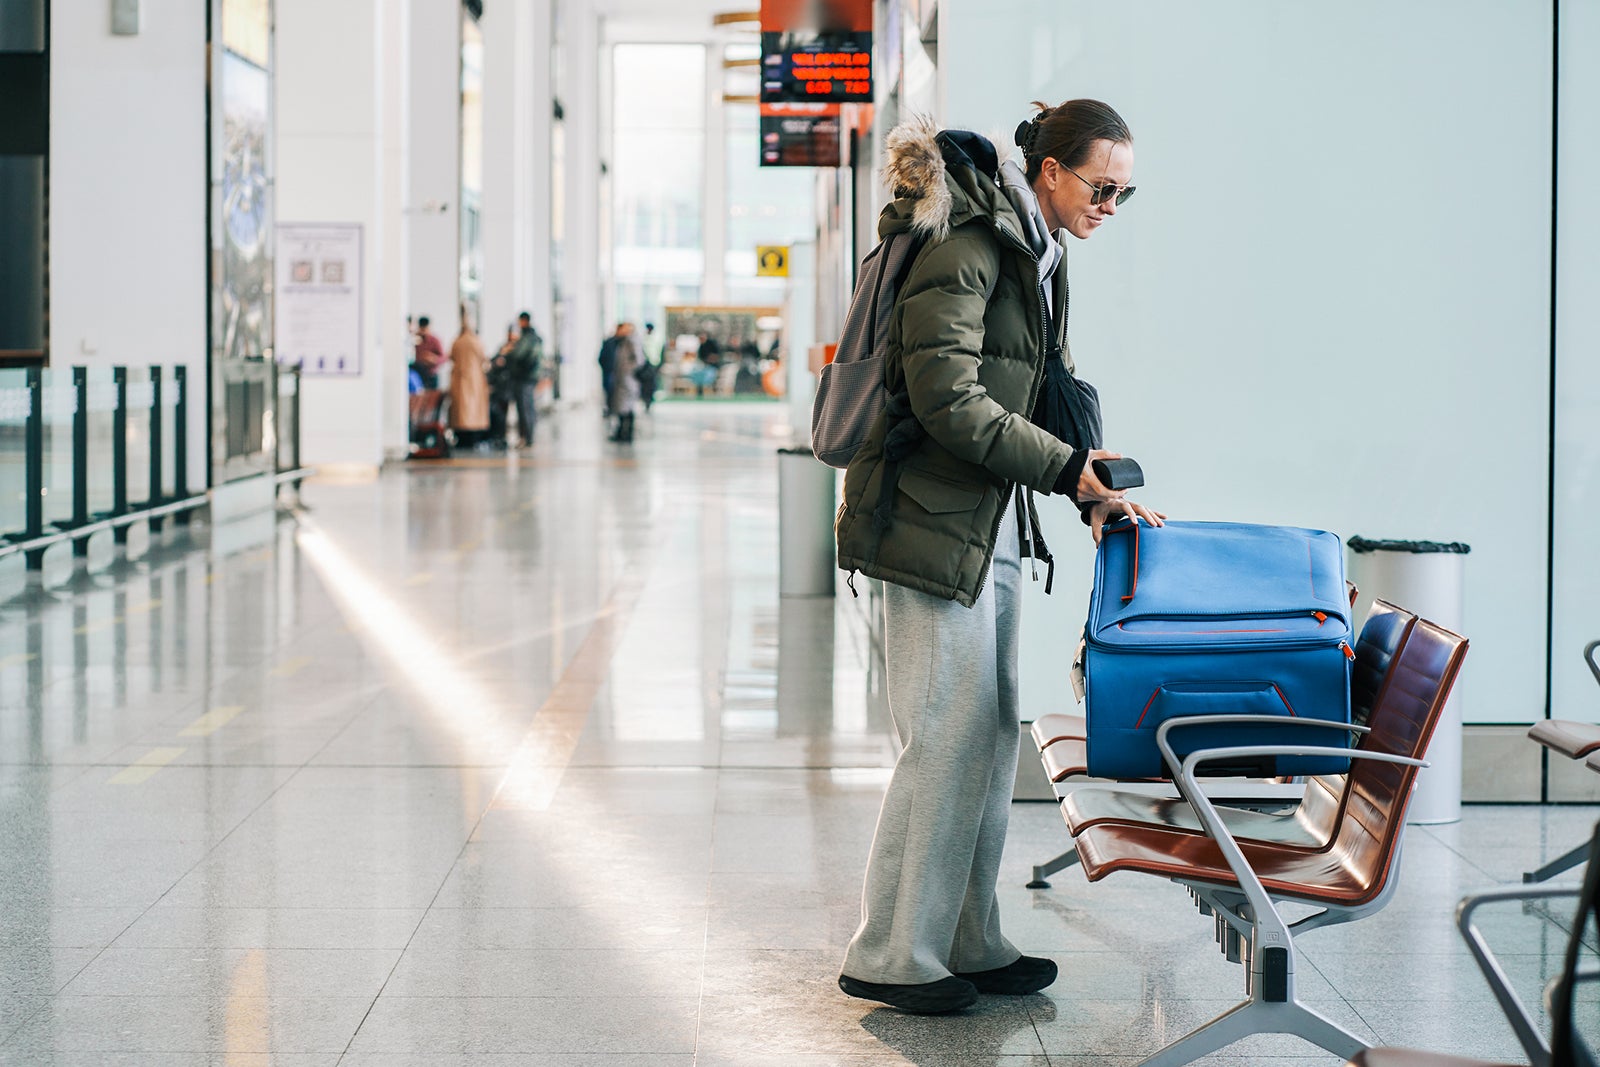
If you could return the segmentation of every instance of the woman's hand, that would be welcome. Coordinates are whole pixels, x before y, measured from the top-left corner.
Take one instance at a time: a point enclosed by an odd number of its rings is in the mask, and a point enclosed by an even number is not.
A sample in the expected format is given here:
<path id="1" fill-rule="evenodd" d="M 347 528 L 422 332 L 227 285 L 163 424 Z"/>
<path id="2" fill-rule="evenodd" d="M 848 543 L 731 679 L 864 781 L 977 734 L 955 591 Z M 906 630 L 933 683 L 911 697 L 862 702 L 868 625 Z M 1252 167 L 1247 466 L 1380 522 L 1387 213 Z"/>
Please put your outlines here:
<path id="1" fill-rule="evenodd" d="M 1093 470 L 1093 463 L 1098 460 L 1115 460 L 1123 458 L 1121 454 L 1102 449 L 1094 449 L 1089 452 L 1080 475 L 1075 495 L 1077 502 L 1082 503 L 1111 501 L 1122 497 L 1122 492 L 1110 489 L 1100 482 Z"/>
<path id="2" fill-rule="evenodd" d="M 1119 493 L 1113 499 L 1097 502 L 1090 511 L 1089 524 L 1092 536 L 1096 546 L 1101 542 L 1104 526 L 1110 522 L 1128 518 L 1136 522 L 1141 519 L 1156 527 L 1162 526 L 1167 516 L 1148 507 L 1128 499 Z"/>

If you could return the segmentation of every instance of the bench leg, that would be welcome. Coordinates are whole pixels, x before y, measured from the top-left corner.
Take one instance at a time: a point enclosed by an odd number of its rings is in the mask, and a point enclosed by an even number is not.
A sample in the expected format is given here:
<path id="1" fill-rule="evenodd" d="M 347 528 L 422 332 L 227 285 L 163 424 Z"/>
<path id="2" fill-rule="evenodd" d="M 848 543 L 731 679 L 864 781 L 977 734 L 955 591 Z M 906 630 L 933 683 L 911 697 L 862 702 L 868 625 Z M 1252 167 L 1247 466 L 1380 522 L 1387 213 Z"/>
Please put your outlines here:
<path id="1" fill-rule="evenodd" d="M 1526 872 L 1523 876 L 1523 883 L 1532 883 L 1541 882 L 1560 874 L 1585 861 L 1590 845 L 1586 842 L 1532 872 Z"/>
<path id="2" fill-rule="evenodd" d="M 1333 1054 L 1347 1059 L 1369 1046 L 1354 1034 L 1344 1029 L 1314 1010 L 1295 1002 L 1274 1002 L 1252 1000 L 1240 1004 L 1144 1060 L 1138 1067 L 1181 1067 L 1249 1036 L 1262 1033 L 1282 1033 L 1297 1036 Z"/>
<path id="3" fill-rule="evenodd" d="M 1049 876 L 1079 863 L 1079 857 L 1074 847 L 1041 865 L 1034 865 L 1033 870 L 1033 880 L 1026 884 L 1026 888 L 1033 889 L 1050 889 L 1050 883 L 1046 880 Z"/>

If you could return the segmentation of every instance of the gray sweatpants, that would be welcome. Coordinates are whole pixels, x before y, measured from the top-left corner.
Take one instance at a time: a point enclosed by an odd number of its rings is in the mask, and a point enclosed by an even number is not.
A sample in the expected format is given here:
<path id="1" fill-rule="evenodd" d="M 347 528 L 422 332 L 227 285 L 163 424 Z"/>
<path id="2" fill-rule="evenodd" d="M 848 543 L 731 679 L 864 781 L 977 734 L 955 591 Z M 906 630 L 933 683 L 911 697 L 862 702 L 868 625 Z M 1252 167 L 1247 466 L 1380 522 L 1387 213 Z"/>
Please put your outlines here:
<path id="1" fill-rule="evenodd" d="M 861 923 L 848 948 L 842 972 L 858 980 L 890 984 L 922 984 L 954 974 L 1009 966 L 1021 953 L 1001 935 L 995 887 L 1006 834 L 1019 746 L 1017 655 L 1020 617 L 1020 569 L 1015 507 L 1007 507 L 989 580 L 972 608 L 892 584 L 885 585 L 885 636 L 889 706 L 902 747 L 879 816 L 865 880 Z"/>

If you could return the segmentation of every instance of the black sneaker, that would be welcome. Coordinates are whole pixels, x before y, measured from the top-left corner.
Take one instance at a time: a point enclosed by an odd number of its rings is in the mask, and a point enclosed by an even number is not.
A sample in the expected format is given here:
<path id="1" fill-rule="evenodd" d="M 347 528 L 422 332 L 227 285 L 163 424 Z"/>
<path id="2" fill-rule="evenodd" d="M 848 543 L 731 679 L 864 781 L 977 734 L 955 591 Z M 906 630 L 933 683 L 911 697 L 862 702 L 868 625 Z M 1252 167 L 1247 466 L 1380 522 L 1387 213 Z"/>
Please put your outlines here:
<path id="1" fill-rule="evenodd" d="M 958 977 L 947 977 L 931 983 L 905 985 L 872 983 L 841 975 L 838 981 L 842 991 L 853 997 L 880 1002 L 905 1012 L 919 1014 L 937 1014 L 958 1011 L 976 1003 L 978 991 L 973 984 Z"/>
<path id="2" fill-rule="evenodd" d="M 954 977 L 971 984 L 979 993 L 1005 995 L 1025 995 L 1039 992 L 1053 983 L 1058 975 L 1057 965 L 1051 959 L 1030 957 L 1024 955 L 1010 965 L 985 971 L 958 974 Z"/>

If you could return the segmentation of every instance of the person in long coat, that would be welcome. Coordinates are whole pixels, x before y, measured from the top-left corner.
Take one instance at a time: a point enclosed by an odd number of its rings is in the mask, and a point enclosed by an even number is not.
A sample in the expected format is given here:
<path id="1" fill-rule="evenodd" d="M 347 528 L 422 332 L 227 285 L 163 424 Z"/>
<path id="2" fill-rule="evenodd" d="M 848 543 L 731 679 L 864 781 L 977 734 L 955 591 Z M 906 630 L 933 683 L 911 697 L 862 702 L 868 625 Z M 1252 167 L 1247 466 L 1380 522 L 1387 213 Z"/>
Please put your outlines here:
<path id="1" fill-rule="evenodd" d="M 617 418 L 616 428 L 609 440 L 620 443 L 632 443 L 635 420 L 642 393 L 636 372 L 643 362 L 643 354 L 631 323 L 624 323 L 617 330 L 611 389 L 608 399 L 610 412 Z"/>
<path id="2" fill-rule="evenodd" d="M 482 343 L 473 330 L 466 312 L 463 307 L 460 331 L 451 348 L 452 375 L 450 384 L 451 398 L 451 424 L 456 432 L 458 443 L 471 448 L 486 439 L 490 425 L 489 395 L 486 358 Z"/>

